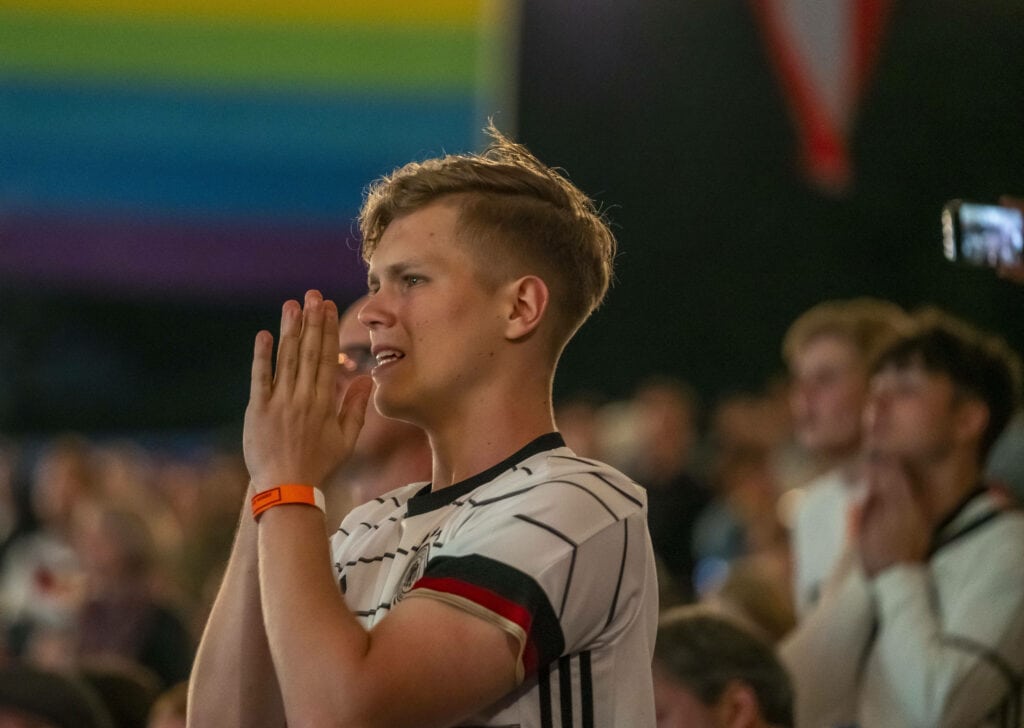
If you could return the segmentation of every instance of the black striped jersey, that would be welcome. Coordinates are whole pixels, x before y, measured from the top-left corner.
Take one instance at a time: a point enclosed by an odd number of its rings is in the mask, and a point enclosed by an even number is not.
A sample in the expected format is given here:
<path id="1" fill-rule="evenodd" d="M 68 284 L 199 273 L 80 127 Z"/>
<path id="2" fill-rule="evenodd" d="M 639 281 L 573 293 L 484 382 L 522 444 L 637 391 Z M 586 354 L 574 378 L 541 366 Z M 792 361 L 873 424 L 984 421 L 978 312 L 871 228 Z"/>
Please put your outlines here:
<path id="1" fill-rule="evenodd" d="M 347 604 L 367 629 L 383 618 L 401 599 L 435 598 L 490 621 L 516 638 L 520 645 L 519 688 L 486 711 L 458 725 L 518 728 L 647 728 L 655 726 L 651 665 L 658 616 L 657 587 L 653 554 L 646 526 L 646 491 L 619 472 L 600 462 L 576 457 L 556 432 L 538 438 L 508 459 L 471 478 L 433 493 L 424 482 L 405 486 L 352 510 L 332 539 L 332 553 L 338 581 Z"/>

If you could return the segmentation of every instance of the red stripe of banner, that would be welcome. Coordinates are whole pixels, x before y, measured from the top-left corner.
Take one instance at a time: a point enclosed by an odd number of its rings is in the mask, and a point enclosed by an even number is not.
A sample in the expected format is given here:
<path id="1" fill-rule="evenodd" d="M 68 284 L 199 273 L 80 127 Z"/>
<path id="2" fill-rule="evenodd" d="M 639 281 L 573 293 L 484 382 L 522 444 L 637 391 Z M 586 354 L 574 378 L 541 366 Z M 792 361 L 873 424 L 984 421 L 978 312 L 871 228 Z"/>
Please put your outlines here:
<path id="1" fill-rule="evenodd" d="M 850 185 L 852 177 L 852 164 L 849 153 L 847 136 L 839 120 L 831 119 L 826 108 L 815 89 L 802 59 L 793 44 L 781 20 L 775 3 L 770 0 L 750 0 L 755 16 L 764 34 L 769 55 L 778 75 L 787 101 L 794 115 L 798 133 L 801 164 L 805 173 L 814 184 L 833 192 L 840 192 Z M 851 26 L 853 38 L 849 67 L 850 75 L 846 90 L 848 102 L 846 106 L 852 115 L 864 91 L 876 61 L 890 0 L 853 0 Z"/>

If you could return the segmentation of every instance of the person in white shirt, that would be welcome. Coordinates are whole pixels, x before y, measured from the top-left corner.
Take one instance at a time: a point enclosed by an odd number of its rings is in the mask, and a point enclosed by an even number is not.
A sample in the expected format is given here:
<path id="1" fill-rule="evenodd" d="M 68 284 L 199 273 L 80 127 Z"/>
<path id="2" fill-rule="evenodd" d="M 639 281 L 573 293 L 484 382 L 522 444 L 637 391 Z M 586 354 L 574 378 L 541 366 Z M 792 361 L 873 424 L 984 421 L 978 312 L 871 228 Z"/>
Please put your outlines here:
<path id="1" fill-rule="evenodd" d="M 804 486 L 793 523 L 791 537 L 794 566 L 794 606 L 798 619 L 815 603 L 822 583 L 833 568 L 845 542 L 848 507 L 857 498 L 861 476 L 862 413 L 866 399 L 869 372 L 873 359 L 906 323 L 906 313 L 895 304 L 871 298 L 826 301 L 801 314 L 790 327 L 783 341 L 783 354 L 791 375 L 790 406 L 796 440 L 814 461 L 820 474 Z"/>
<path id="2" fill-rule="evenodd" d="M 869 728 L 1020 726 L 1024 650 L 1024 514 L 1007 507 L 1007 500 L 982 482 L 983 460 L 1019 402 L 1021 364 L 1003 342 L 933 310 L 918 315 L 916 330 L 897 340 L 880 358 L 873 376 L 865 415 L 866 497 L 853 519 L 852 540 L 823 591 L 820 601 L 780 649 L 795 681 L 797 696 L 797 726 L 859 726 Z"/>
<path id="3" fill-rule="evenodd" d="M 406 165 L 370 188 L 360 218 L 370 297 L 358 314 L 372 341 L 374 402 L 379 413 L 423 428 L 433 452 L 430 481 L 402 486 L 352 511 L 328 546 L 317 486 L 354 448 L 371 388 L 369 376 L 353 379 L 337 409 L 338 309 L 315 290 L 283 307 L 276 368 L 271 364 L 273 340 L 268 331 L 257 334 L 243 443 L 251 480 L 252 513 L 243 513 L 232 556 L 199 649 L 191 681 L 188 724 L 193 728 L 212 726 L 475 726 L 654 728 L 651 664 L 657 621 L 657 586 L 643 489 L 607 465 L 573 455 L 554 428 L 551 394 L 555 367 L 566 344 L 605 296 L 612 270 L 616 241 L 591 200 L 559 174 L 491 127 L 492 145 L 480 155 L 453 155 Z"/>

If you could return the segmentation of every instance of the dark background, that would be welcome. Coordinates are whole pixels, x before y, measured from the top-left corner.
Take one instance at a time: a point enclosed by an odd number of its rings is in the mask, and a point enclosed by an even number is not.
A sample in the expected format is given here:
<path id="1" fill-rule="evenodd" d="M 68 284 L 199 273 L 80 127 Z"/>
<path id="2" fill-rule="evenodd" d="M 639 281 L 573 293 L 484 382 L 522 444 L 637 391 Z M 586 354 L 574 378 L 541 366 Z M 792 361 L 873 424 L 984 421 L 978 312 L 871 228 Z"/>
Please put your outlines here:
<path id="1" fill-rule="evenodd" d="M 797 163 L 795 131 L 748 4 L 739 0 L 611 1 L 528 0 L 524 5 L 519 68 L 518 136 L 546 162 L 560 166 L 607 209 L 620 241 L 617 281 L 607 302 L 569 348 L 558 377 L 556 395 L 587 389 L 622 397 L 646 374 L 671 373 L 691 381 L 708 401 L 729 390 L 757 388 L 782 369 L 777 348 L 787 326 L 802 310 L 824 299 L 869 294 L 908 306 L 937 305 L 1006 336 L 1018 351 L 1024 350 L 1024 288 L 997 279 L 992 272 L 953 266 L 942 259 L 938 212 L 953 197 L 993 202 L 1001 193 L 1024 193 L 1024 4 L 1005 0 L 905 0 L 894 3 L 878 63 L 852 128 L 853 184 L 842 194 L 825 193 L 806 180 Z M 0 430 L 16 434 L 78 429 L 89 431 L 168 430 L 238 426 L 245 403 L 252 336 L 258 328 L 275 328 L 281 298 L 303 293 L 283 289 L 277 297 L 125 295 L 111 296 L 3 282 L 0 291 Z M 352 293 L 326 290 L 344 305 Z"/>

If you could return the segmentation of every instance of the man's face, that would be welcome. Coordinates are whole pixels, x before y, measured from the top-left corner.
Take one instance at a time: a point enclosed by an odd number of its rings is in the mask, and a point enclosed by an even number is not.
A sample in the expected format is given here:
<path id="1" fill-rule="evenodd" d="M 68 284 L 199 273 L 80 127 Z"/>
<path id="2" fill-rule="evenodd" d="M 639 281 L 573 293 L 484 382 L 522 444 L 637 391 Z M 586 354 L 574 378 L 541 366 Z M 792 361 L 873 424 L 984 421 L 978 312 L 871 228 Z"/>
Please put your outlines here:
<path id="1" fill-rule="evenodd" d="M 376 387 L 375 402 L 378 410 L 385 415 L 424 425 L 440 417 L 457 416 L 464 405 L 472 406 L 473 399 L 493 380 L 496 372 L 494 361 L 498 347 L 504 341 L 505 319 L 498 295 L 481 284 L 473 255 L 456 239 L 457 207 L 440 201 L 397 219 L 387 227 L 369 263 L 370 298 L 359 314 L 360 321 L 368 327 L 378 365 L 372 370 Z"/>
<path id="2" fill-rule="evenodd" d="M 814 337 L 797 352 L 792 361 L 792 386 L 790 402 L 796 436 L 800 445 L 813 453 L 830 457 L 845 457 L 854 453 L 860 441 L 862 414 L 867 388 L 867 376 L 854 345 L 843 337 L 827 334 Z"/>
<path id="3" fill-rule="evenodd" d="M 695 694 L 671 676 L 667 670 L 655 663 L 653 672 L 657 728 L 719 728 L 720 724 L 713 710 L 701 702 Z"/>
<path id="4" fill-rule="evenodd" d="M 958 405 L 953 382 L 947 375 L 929 372 L 919 365 L 913 364 L 905 367 L 887 366 L 872 378 L 868 403 L 865 410 L 865 441 L 869 451 L 875 454 L 896 457 L 907 462 L 924 464 L 945 455 L 955 442 L 956 420 Z"/>

